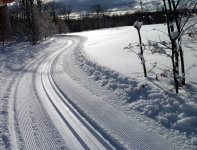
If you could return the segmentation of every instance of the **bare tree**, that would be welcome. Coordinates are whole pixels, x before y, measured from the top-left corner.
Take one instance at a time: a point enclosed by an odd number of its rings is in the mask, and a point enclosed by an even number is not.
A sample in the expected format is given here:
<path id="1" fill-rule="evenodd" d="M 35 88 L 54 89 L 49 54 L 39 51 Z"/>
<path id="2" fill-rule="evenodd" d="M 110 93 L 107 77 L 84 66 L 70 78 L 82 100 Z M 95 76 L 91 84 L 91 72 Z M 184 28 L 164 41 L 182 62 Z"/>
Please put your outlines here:
<path id="1" fill-rule="evenodd" d="M 69 27 L 70 27 L 70 16 L 73 10 L 73 7 L 70 5 L 66 5 L 68 6 L 63 6 L 61 9 L 61 13 L 64 17 L 65 15 L 65 20 Z"/>
<path id="2" fill-rule="evenodd" d="M 58 21 L 56 11 L 56 5 L 54 1 L 54 0 L 48 3 L 48 4 L 50 11 L 50 15 L 52 16 L 53 20 L 54 23 L 57 24 L 57 19 Z"/>
<path id="3" fill-rule="evenodd" d="M 131 49 L 133 49 L 133 47 L 130 43 L 129 47 L 126 47 L 126 49 L 128 49 L 133 52 L 137 54 L 141 61 L 141 63 L 143 67 L 144 77 L 147 77 L 147 71 L 145 62 L 144 53 L 145 48 L 143 48 L 143 46 L 141 34 L 140 30 L 143 24 L 143 22 L 141 21 L 136 20 L 133 26 L 135 27 L 138 33 L 139 41 L 139 43 L 140 53 L 137 53 Z M 143 15 L 143 10 L 144 12 L 143 6 L 143 2 L 144 1 L 140 0 L 140 3 L 142 15 Z"/>
<path id="4" fill-rule="evenodd" d="M 4 46 L 5 40 L 6 38 L 10 38 L 11 36 L 11 25 L 10 21 L 9 12 L 7 5 L 3 5 L 5 6 L 0 7 L 0 31 L 1 39 L 3 43 Z"/>
<path id="5" fill-rule="evenodd" d="M 142 22 L 138 21 L 134 22 L 134 27 L 138 30 L 139 40 L 140 54 L 135 52 L 133 49 L 134 48 L 132 44 L 125 48 L 135 53 L 138 55 L 142 62 L 144 70 L 144 76 L 146 76 L 146 70 L 145 61 L 143 56 L 143 52 L 146 48 L 146 46 L 148 46 L 152 53 L 156 53 L 165 54 L 166 56 L 171 58 L 172 66 L 172 75 L 174 82 L 175 88 L 177 94 L 179 91 L 179 87 L 183 85 L 185 85 L 185 64 L 183 52 L 182 42 L 182 38 L 185 33 L 189 30 L 189 33 L 192 29 L 193 30 L 190 35 L 192 35 L 192 32 L 195 32 L 194 27 L 197 23 L 197 22 L 195 22 L 188 24 L 190 19 L 195 11 L 196 10 L 197 2 L 188 2 L 183 3 L 183 1 L 179 0 L 163 0 L 164 10 L 165 15 L 166 17 L 167 29 L 168 33 L 167 34 L 169 38 L 170 42 L 162 41 L 157 42 L 149 40 L 149 43 L 146 45 L 143 45 L 141 38 L 140 27 L 141 29 Z M 140 4 L 143 8 L 143 4 L 142 0 L 140 0 Z M 167 53 L 166 50 L 171 50 L 171 54 Z M 141 8 L 141 12 L 145 9 Z"/>
<path id="6" fill-rule="evenodd" d="M 21 0 L 24 16 L 24 19 L 26 23 L 26 27 L 27 27 L 25 32 L 27 32 L 27 36 L 30 41 L 31 44 L 36 44 L 36 43 L 38 40 L 38 30 L 35 28 L 37 28 L 36 23 L 35 13 L 34 0 Z"/>
<path id="7" fill-rule="evenodd" d="M 144 0 L 140 0 L 140 5 L 142 14 L 144 12 L 143 1 Z"/>
<path id="8" fill-rule="evenodd" d="M 97 27 L 99 30 L 100 26 L 100 19 L 101 15 L 104 10 L 102 6 L 99 4 L 95 4 L 92 6 L 92 10 L 96 15 L 97 23 Z"/>
<path id="9" fill-rule="evenodd" d="M 133 43 L 128 44 L 130 45 L 124 48 L 125 49 L 126 49 L 130 51 L 131 52 L 135 53 L 141 61 L 141 63 L 143 67 L 144 78 L 145 77 L 147 77 L 147 75 L 146 62 L 144 56 L 144 52 L 146 48 L 146 47 L 147 46 L 142 43 L 142 39 L 140 30 L 142 26 L 143 23 L 138 21 L 136 21 L 133 26 L 135 27 L 138 33 L 139 40 L 139 44 L 135 45 L 131 44 Z M 135 47 L 140 48 L 140 53 L 136 52 L 134 49 Z"/>
<path id="10" fill-rule="evenodd" d="M 178 93 L 178 89 L 180 85 L 180 84 L 185 85 L 185 68 L 183 51 L 182 44 L 182 37 L 184 33 L 189 28 L 188 26 L 185 30 L 186 25 L 188 22 L 194 9 L 196 8 L 197 4 L 197 2 L 194 4 L 192 9 L 190 9 L 190 11 L 186 13 L 186 17 L 185 15 L 183 19 L 180 13 L 180 10 L 184 8 L 179 7 L 181 0 L 176 0 L 178 1 L 172 0 L 163 0 L 164 8 L 166 16 L 166 20 L 167 24 L 168 34 L 171 44 L 172 55 L 171 56 L 173 72 L 174 80 L 176 91 L 176 93 Z M 181 63 L 181 72 L 182 74 L 179 73 L 179 62 L 182 62 Z"/>
<path id="11" fill-rule="evenodd" d="M 68 5 L 66 11 L 66 18 L 68 21 L 69 23 L 70 21 L 70 16 L 73 10 L 73 7 L 70 5 Z"/>
<path id="12" fill-rule="evenodd" d="M 25 26 L 24 31 L 26 37 L 27 37 L 31 44 L 35 44 L 40 40 L 44 39 L 45 38 L 53 33 L 51 29 L 55 30 L 55 28 L 52 24 L 52 20 L 50 17 L 50 13 L 43 11 L 43 1 L 41 0 L 21 0 L 21 3 L 23 15 L 21 15 L 25 17 L 23 18 L 24 28 Z"/>

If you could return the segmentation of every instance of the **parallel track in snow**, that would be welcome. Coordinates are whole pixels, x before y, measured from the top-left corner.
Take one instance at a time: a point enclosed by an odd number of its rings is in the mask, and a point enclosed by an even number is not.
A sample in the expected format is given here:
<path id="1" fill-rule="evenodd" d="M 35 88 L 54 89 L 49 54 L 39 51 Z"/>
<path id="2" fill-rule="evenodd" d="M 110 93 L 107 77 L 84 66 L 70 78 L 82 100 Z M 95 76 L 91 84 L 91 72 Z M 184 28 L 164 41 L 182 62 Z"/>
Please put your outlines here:
<path id="1" fill-rule="evenodd" d="M 65 49 L 62 49 L 52 54 L 44 60 L 44 62 L 40 65 L 39 69 L 38 69 L 41 75 L 39 81 L 38 83 L 37 81 L 37 86 L 40 94 L 41 92 L 42 94 L 42 100 L 44 100 L 43 104 L 45 105 L 46 110 L 48 110 L 49 115 L 52 116 L 53 120 L 56 125 L 57 129 L 61 132 L 60 133 L 67 143 L 70 148 L 73 149 L 95 149 L 93 150 L 100 149 L 115 149 L 112 145 L 93 128 L 78 112 L 61 93 L 56 86 L 54 82 L 52 77 L 51 70 L 53 63 L 56 59 Z M 72 45 L 74 41 L 70 41 L 68 45 Z M 54 115 L 58 116 L 56 119 Z M 40 84 L 40 80 L 42 84 L 41 86 Z"/>
<path id="2" fill-rule="evenodd" d="M 80 113 L 83 117 L 87 119 L 91 124 L 98 131 L 116 147 L 116 149 L 123 149 L 156 150 L 164 150 L 168 149 L 175 150 L 181 149 L 181 147 L 177 147 L 172 143 L 156 133 L 156 132 L 141 124 L 136 120 L 127 116 L 112 105 L 108 103 L 100 97 L 90 89 L 86 89 L 86 85 L 89 85 L 91 81 L 87 79 L 86 73 L 84 77 L 79 64 L 79 66 L 76 65 L 76 59 L 78 59 L 74 53 L 83 49 L 82 45 L 78 45 L 75 49 L 70 48 L 61 55 L 59 57 L 56 62 L 53 63 L 53 78 L 56 85 L 59 90 L 68 100 Z M 80 84 L 80 80 L 85 80 L 86 84 Z"/>
<path id="3" fill-rule="evenodd" d="M 38 76 L 37 70 L 38 66 L 42 64 L 43 60 L 49 55 L 55 51 L 49 51 L 40 56 L 39 58 L 35 59 L 25 67 L 17 77 L 17 82 L 13 86 L 12 94 L 10 99 L 9 106 L 9 130 L 11 134 L 11 149 L 15 150 L 20 149 L 20 150 L 25 149 L 31 150 L 40 149 L 45 150 L 51 149 L 55 150 L 62 149 L 68 149 L 67 145 L 55 127 L 53 123 L 42 104 L 37 92 L 35 88 L 35 76 Z M 65 41 L 61 46 L 66 47 L 64 46 L 68 44 Z"/>
<path id="4" fill-rule="evenodd" d="M 162 149 L 160 150 L 173 149 L 173 150 L 180 149 L 153 131 L 149 131 L 146 127 L 142 126 L 137 122 L 126 116 L 118 110 L 111 106 L 89 91 L 84 88 L 74 80 L 65 72 L 64 67 L 67 66 L 72 67 L 72 65 L 64 64 L 65 57 L 67 62 L 71 62 L 73 49 L 80 45 L 80 40 L 75 37 L 65 38 L 68 42 L 64 43 L 62 48 L 52 52 L 50 52 L 28 66 L 21 74 L 15 88 L 13 98 L 13 111 L 9 126 L 11 131 L 15 131 L 15 138 L 11 138 L 12 148 L 15 149 L 26 149 L 30 150 L 41 149 L 52 150 L 65 149 L 90 149 L 94 150 L 105 149 L 138 149 L 142 150 L 146 149 L 153 150 Z M 11 121 L 13 117 L 14 122 Z M 75 67 L 72 68 L 76 71 Z"/>
<path id="5" fill-rule="evenodd" d="M 25 68 L 17 77 L 17 82 L 13 86 L 12 94 L 9 105 L 9 111 L 11 112 L 9 115 L 9 130 L 12 134 L 11 139 L 11 148 L 17 150 L 17 149 L 32 150 L 38 149 L 47 150 L 51 149 L 55 150 L 62 149 L 95 149 L 115 149 L 101 134 L 90 125 L 86 119 L 81 116 L 78 112 L 66 99 L 59 91 L 54 82 L 52 76 L 52 70 L 51 70 L 53 63 L 57 60 L 59 55 L 63 52 L 70 48 L 73 48 L 78 45 L 80 41 L 76 40 L 73 38 L 65 38 L 65 42 L 61 43 L 63 47 L 55 51 L 50 51 L 45 53 L 45 54 L 34 60 L 28 65 Z"/>

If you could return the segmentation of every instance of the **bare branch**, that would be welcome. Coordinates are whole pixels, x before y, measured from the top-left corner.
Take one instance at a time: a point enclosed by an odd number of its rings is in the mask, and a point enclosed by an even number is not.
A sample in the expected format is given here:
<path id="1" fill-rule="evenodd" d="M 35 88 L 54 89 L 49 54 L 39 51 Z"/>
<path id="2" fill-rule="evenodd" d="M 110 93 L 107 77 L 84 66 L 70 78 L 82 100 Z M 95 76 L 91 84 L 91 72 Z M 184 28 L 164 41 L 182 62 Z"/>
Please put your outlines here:
<path id="1" fill-rule="evenodd" d="M 176 10 L 177 9 L 180 2 L 180 0 L 178 0 L 175 6 Z M 174 3 L 174 0 L 173 1 Z"/>
<path id="2" fill-rule="evenodd" d="M 188 16 L 183 24 L 183 25 L 180 30 L 182 32 L 183 29 L 187 23 L 191 16 L 193 11 L 194 11 L 197 5 L 197 2 L 196 2 L 193 8 L 190 12 Z"/>

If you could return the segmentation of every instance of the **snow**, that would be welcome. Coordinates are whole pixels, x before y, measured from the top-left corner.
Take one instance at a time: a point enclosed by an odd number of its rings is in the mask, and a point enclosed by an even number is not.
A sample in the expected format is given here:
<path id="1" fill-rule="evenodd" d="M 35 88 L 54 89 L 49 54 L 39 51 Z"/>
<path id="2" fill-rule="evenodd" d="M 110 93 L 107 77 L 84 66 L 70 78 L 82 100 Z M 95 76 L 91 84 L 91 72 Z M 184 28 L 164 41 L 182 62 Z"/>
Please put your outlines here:
<path id="1" fill-rule="evenodd" d="M 140 30 L 143 24 L 143 22 L 135 21 L 136 22 L 132 25 L 138 30 Z"/>
<path id="2" fill-rule="evenodd" d="M 180 34 L 180 32 L 176 31 L 175 32 L 171 32 L 170 36 L 172 40 L 175 40 L 179 38 Z"/>
<path id="3" fill-rule="evenodd" d="M 197 117 L 196 119 L 197 89 L 196 83 L 197 77 L 197 70 L 195 66 L 197 62 L 196 55 L 196 41 L 189 38 L 189 36 L 185 36 L 183 40 L 186 69 L 186 86 L 180 89 L 180 95 L 175 94 L 175 90 L 170 76 L 171 60 L 164 55 L 156 54 L 158 53 L 165 54 L 170 52 L 160 47 L 157 53 L 152 55 L 151 51 L 145 51 L 144 59 L 145 57 L 148 73 L 148 78 L 144 78 L 141 63 L 136 54 L 129 52 L 123 48 L 131 43 L 137 43 L 138 41 L 136 29 L 133 27 L 119 27 L 121 28 L 115 28 L 78 33 L 76 34 L 87 38 L 82 50 L 76 51 L 76 62 L 79 66 L 89 77 L 89 79 L 94 81 L 97 87 L 98 86 L 106 89 L 118 98 L 111 98 L 114 96 L 109 96 L 105 100 L 113 104 L 117 107 L 121 108 L 123 112 L 128 112 L 128 110 L 133 110 L 141 114 L 153 119 L 169 131 L 164 134 L 174 134 L 174 138 L 178 144 L 182 144 L 185 149 L 193 149 L 197 148 L 195 142 L 197 135 Z M 143 43 L 148 43 L 149 40 L 158 42 L 163 41 L 168 42 L 166 25 L 160 24 L 162 25 L 154 25 L 144 26 L 141 30 L 143 41 Z M 98 96 L 99 90 L 93 90 Z M 134 50 L 139 52 L 137 48 Z M 81 84 L 85 84 L 82 81 Z M 179 134 L 177 136 L 177 130 Z M 179 139 L 181 136 L 182 140 Z M 87 82 L 86 85 L 88 89 Z"/>
<path id="4" fill-rule="evenodd" d="M 79 112 L 83 119 L 89 122 L 101 136 L 105 137 L 109 141 L 117 144 L 117 147 L 125 147 L 129 149 L 165 149 L 164 145 L 169 146 L 168 148 L 193 150 L 197 148 L 197 75 L 197 70 L 196 66 L 197 62 L 197 41 L 186 35 L 183 39 L 184 51 L 186 66 L 186 86 L 181 87 L 179 95 L 175 94 L 175 90 L 171 78 L 171 59 L 165 56 L 171 52 L 157 45 L 152 52 L 146 49 L 143 58 L 146 63 L 148 72 L 148 78 L 144 78 L 141 62 L 137 54 L 140 53 L 139 46 L 134 46 L 135 53 L 123 48 L 129 45 L 138 45 L 138 37 L 137 30 L 133 26 L 129 27 L 125 27 L 106 29 L 77 33 L 70 35 L 58 35 L 44 41 L 35 46 L 32 46 L 25 42 L 19 43 L 11 42 L 4 47 L 0 47 L 0 96 L 1 100 L 0 105 L 0 149 L 28 148 L 67 149 L 67 141 L 61 137 L 69 138 L 64 134 L 58 128 L 64 129 L 63 120 L 60 126 L 54 121 L 61 117 L 51 111 L 46 105 L 51 102 L 44 103 L 45 99 L 40 99 L 42 94 L 39 89 L 35 90 L 34 76 L 40 78 L 40 72 L 36 72 L 39 65 L 45 59 L 47 54 L 62 49 L 66 45 L 69 40 L 73 41 L 73 45 L 55 63 L 61 70 L 53 70 L 53 76 L 54 80 L 73 106 Z M 141 28 L 142 40 L 145 45 L 149 40 L 160 42 L 161 40 L 164 45 L 169 42 L 166 32 L 166 25 L 161 24 L 159 25 L 145 25 Z"/>
<path id="5" fill-rule="evenodd" d="M 55 65 L 54 74 L 53 78 L 56 83 L 57 87 L 59 88 L 62 93 L 80 113 L 83 117 L 87 119 L 95 128 L 101 134 L 111 143 L 115 144 L 116 149 L 158 149 L 158 147 L 162 149 L 181 149 L 173 144 L 169 142 L 155 132 L 148 129 L 147 126 L 142 125 L 135 119 L 129 117 L 112 105 L 103 100 L 98 94 L 88 90 L 83 86 L 79 83 L 73 75 L 80 78 L 81 80 L 85 81 L 86 85 L 91 85 L 91 81 L 87 83 L 87 76 L 84 80 L 83 74 L 75 64 L 73 57 L 73 50 L 68 50 L 66 54 L 61 55 Z M 113 86 L 110 88 L 114 88 Z"/>
<path id="6" fill-rule="evenodd" d="M 1 71 L 0 82 L 1 87 L 0 96 L 1 101 L 0 104 L 0 109 L 2 113 L 0 113 L 0 149 L 38 149 L 67 149 L 67 146 L 59 134 L 51 121 L 41 105 L 33 88 L 32 79 L 33 81 L 32 74 L 36 72 L 30 67 L 33 62 L 39 63 L 38 59 L 47 53 L 55 50 L 60 48 L 66 41 L 61 39 L 56 36 L 40 43 L 37 45 L 32 46 L 27 42 L 17 43 L 13 41 L 5 46 L 0 48 L 1 52 L 0 57 L 1 61 L 0 70 Z"/>

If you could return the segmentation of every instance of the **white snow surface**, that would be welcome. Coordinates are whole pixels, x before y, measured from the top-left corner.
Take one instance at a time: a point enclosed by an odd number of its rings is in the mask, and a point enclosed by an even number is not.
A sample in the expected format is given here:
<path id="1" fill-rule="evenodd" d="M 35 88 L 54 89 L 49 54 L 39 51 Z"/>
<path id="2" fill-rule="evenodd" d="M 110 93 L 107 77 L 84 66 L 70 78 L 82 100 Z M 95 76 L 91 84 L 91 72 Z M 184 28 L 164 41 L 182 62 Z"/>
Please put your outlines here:
<path id="1" fill-rule="evenodd" d="M 197 60 L 197 52 L 196 48 L 197 41 L 186 36 L 183 39 L 183 46 L 185 58 L 186 72 L 186 86 L 181 88 L 178 95 L 176 94 L 171 77 L 164 77 L 169 75 L 168 70 L 171 70 L 171 59 L 163 55 L 156 54 L 152 55 L 151 51 L 145 51 L 145 57 L 148 73 L 148 78 L 144 78 L 140 61 L 137 55 L 124 49 L 130 43 L 138 44 L 138 39 L 137 30 L 133 27 L 122 27 L 118 28 L 114 28 L 77 33 L 74 34 L 86 37 L 85 43 L 81 49 L 75 52 L 76 58 L 76 62 L 89 78 L 87 79 L 78 79 L 82 85 L 92 90 L 93 93 L 102 97 L 106 101 L 115 106 L 129 116 L 133 116 L 133 110 L 142 116 L 146 116 L 156 121 L 161 127 L 167 129 L 162 131 L 159 128 L 158 132 L 175 141 L 185 149 L 196 149 L 197 147 L 196 143 L 197 133 L 197 86 L 197 70 L 196 66 Z M 144 44 L 149 40 L 156 41 L 168 41 L 166 25 L 161 24 L 157 25 L 142 26 L 141 31 Z M 107 90 L 107 93 L 100 92 L 100 87 Z M 154 64 L 157 64 L 157 68 L 153 68 Z M 139 51 L 136 47 L 134 51 L 139 52 Z M 151 120 L 146 121 L 144 120 L 145 124 Z M 96 84 L 97 88 L 93 88 Z M 157 75 L 158 80 L 155 79 Z M 166 52 L 170 54 L 170 51 Z"/>
<path id="2" fill-rule="evenodd" d="M 136 22 L 132 25 L 138 30 L 140 30 L 143 24 L 143 22 L 135 21 Z"/>
<path id="3" fill-rule="evenodd" d="M 13 41 L 14 42 L 6 43 L 5 47 L 0 46 L 0 70 L 1 74 L 0 79 L 0 100 L 1 98 L 0 107 L 0 150 L 9 149 L 15 149 L 13 150 L 22 149 L 68 149 L 66 144 L 52 122 L 49 116 L 41 104 L 37 94 L 33 83 L 34 77 L 33 77 L 36 73 L 36 65 L 38 65 L 42 59 L 40 58 L 46 57 L 46 54 L 50 53 L 59 49 L 68 42 L 57 37 L 54 37 L 42 42 L 37 45 L 31 45 L 27 42 L 18 43 Z"/>
<path id="4" fill-rule="evenodd" d="M 129 43 L 138 44 L 138 39 L 137 30 L 132 27 L 125 27 L 106 29 L 77 33 L 70 35 L 55 36 L 35 46 L 31 46 L 27 43 L 13 43 L 8 44 L 4 47 L 0 47 L 0 95 L 1 99 L 0 106 L 0 149 L 42 149 L 68 149 L 68 145 L 65 136 L 57 129 L 64 126 L 53 122 L 57 119 L 49 113 L 50 109 L 45 106 L 40 92 L 34 84 L 38 84 L 35 78 L 40 78 L 40 73 L 36 72 L 37 68 L 48 54 L 58 51 L 67 44 L 67 40 L 76 43 L 69 48 L 52 63 L 52 76 L 55 83 L 61 92 L 84 119 L 90 123 L 101 138 L 103 137 L 119 149 L 180 149 L 193 150 L 197 149 L 197 70 L 196 66 L 197 60 L 197 42 L 186 36 L 183 40 L 186 65 L 186 86 L 181 88 L 179 95 L 175 94 L 174 86 L 169 76 L 169 68 L 171 68 L 171 63 L 170 59 L 163 55 L 156 54 L 152 55 L 150 51 L 145 51 L 145 58 L 148 71 L 148 78 L 143 77 L 141 62 L 137 55 L 124 49 Z M 156 41 L 169 41 L 165 33 L 167 26 L 161 24 L 157 25 L 142 26 L 141 31 L 144 44 L 149 40 Z M 134 49 L 139 54 L 138 47 Z M 157 64 L 156 68 L 152 67 Z"/>

